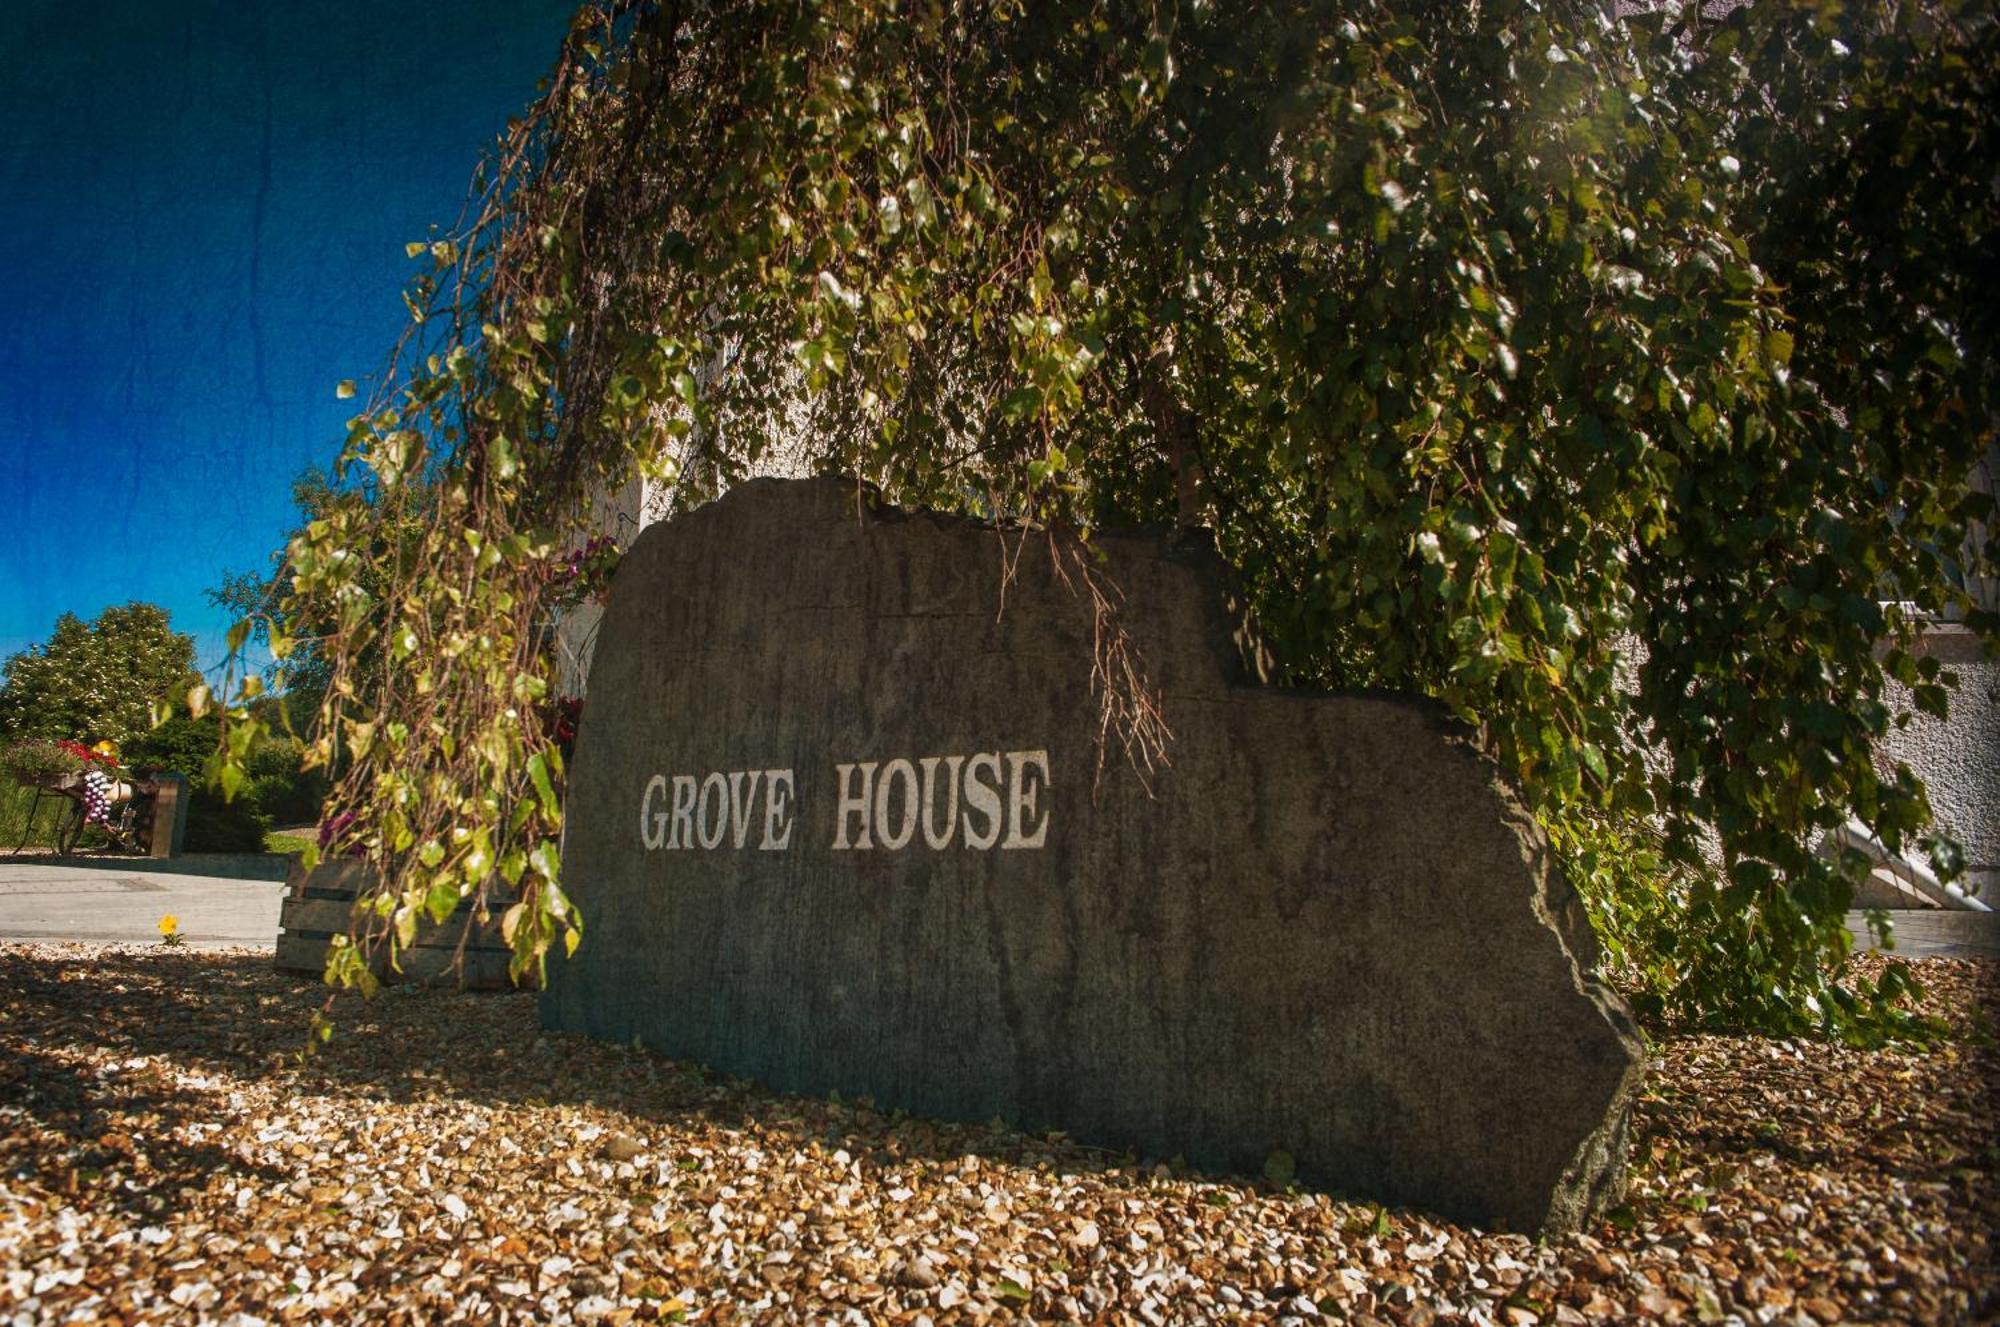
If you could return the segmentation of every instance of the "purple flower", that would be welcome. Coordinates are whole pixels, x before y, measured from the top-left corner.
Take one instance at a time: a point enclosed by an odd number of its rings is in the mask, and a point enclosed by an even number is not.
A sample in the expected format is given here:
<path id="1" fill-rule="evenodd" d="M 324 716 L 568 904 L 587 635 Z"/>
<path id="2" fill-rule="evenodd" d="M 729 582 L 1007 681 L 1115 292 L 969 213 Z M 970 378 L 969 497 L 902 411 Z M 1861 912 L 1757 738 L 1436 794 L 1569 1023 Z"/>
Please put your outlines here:
<path id="1" fill-rule="evenodd" d="M 343 812 L 320 824 L 318 836 L 318 846 L 324 853 L 356 823 L 357 816 L 352 812 Z"/>

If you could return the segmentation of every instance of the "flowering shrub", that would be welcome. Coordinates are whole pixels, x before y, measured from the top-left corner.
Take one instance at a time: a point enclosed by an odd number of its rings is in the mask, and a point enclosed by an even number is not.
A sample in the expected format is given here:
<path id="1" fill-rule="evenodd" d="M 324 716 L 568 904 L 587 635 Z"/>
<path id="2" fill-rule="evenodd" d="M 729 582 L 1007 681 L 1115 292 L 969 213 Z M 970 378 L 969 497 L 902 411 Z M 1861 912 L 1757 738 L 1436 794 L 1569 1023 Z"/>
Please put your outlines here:
<path id="1" fill-rule="evenodd" d="M 357 828 L 360 819 L 354 811 L 342 811 L 319 824 L 317 846 L 321 857 L 364 855 L 366 845 L 362 834 Z"/>
<path id="2" fill-rule="evenodd" d="M 76 768 L 81 769 L 89 768 L 92 764 L 101 765 L 108 769 L 117 769 L 118 763 L 116 755 L 110 751 L 85 746 L 79 742 L 64 739 L 55 744 L 65 752 L 76 757 L 80 763 Z"/>
<path id="3" fill-rule="evenodd" d="M 573 606 L 586 602 L 600 601 L 608 591 L 612 577 L 623 554 L 615 539 L 606 534 L 593 537 L 580 547 L 571 550 L 554 564 L 551 589 L 553 601 L 560 606 Z"/>
<path id="4" fill-rule="evenodd" d="M 561 697 L 542 707 L 544 730 L 550 741 L 558 747 L 566 758 L 572 753 L 584 701 L 579 697 Z"/>

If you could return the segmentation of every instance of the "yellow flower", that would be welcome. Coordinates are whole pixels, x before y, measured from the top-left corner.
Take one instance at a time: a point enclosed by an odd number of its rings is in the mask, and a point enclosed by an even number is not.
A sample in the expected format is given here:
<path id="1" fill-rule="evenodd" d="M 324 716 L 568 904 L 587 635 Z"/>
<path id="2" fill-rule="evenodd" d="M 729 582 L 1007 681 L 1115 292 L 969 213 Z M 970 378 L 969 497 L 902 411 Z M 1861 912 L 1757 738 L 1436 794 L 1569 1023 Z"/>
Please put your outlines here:
<path id="1" fill-rule="evenodd" d="M 158 929 L 163 937 L 170 936 L 178 932 L 178 918 L 173 914 L 169 913 L 162 916 L 158 923 Z"/>

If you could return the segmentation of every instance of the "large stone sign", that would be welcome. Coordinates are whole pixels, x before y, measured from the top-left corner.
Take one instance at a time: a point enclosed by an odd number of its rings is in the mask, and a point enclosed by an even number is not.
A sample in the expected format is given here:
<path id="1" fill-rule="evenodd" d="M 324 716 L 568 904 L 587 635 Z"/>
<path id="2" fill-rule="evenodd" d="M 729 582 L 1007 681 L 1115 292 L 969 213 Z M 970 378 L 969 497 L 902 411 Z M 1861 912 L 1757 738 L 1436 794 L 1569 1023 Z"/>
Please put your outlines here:
<path id="1" fill-rule="evenodd" d="M 598 643 L 569 793 L 565 875 L 589 928 L 574 959 L 551 963 L 543 1019 L 802 1092 L 870 1095 L 884 1108 L 1069 1131 L 1076 1138 L 1250 1175 L 1282 1149 L 1306 1183 L 1520 1231 L 1574 1226 L 1619 1187 L 1627 1106 L 1642 1060 L 1627 1010 L 1593 978 L 1594 942 L 1531 819 L 1495 768 L 1436 707 L 1390 696 L 1292 693 L 1245 681 L 1213 554 L 1174 553 L 1155 537 L 1101 537 L 1099 575 L 1124 591 L 1121 614 L 1174 737 L 1149 789 L 1114 747 L 1101 763 L 1092 675 L 1097 617 L 1077 578 L 1055 567 L 1048 538 L 867 505 L 851 483 L 758 481 L 640 536 L 620 567 Z"/>

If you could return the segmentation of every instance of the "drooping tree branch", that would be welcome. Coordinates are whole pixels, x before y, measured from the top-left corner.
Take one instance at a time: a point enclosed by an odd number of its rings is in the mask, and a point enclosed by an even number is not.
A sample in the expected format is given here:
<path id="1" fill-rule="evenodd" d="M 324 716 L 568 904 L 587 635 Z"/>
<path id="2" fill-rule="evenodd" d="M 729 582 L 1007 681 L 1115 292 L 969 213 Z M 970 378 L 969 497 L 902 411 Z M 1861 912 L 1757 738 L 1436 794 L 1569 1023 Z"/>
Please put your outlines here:
<path id="1" fill-rule="evenodd" d="M 1525 787 L 1636 977 L 1684 1014 L 1838 1030 L 1890 1026 L 1893 988 L 1843 984 L 1840 917 L 1853 866 L 1813 855 L 1816 835 L 1854 815 L 1898 843 L 1924 831 L 1922 788 L 1871 760 L 1891 677 L 1941 707 L 1946 687 L 1903 647 L 1881 591 L 1936 609 L 1962 600 L 1940 559 L 1991 506 L 1963 483 L 1990 434 L 1992 321 L 1979 295 L 1992 255 L 1993 22 L 1949 0 L 1916 0 L 1921 24 L 1864 7 L 1752 5 L 1689 41 L 1662 20 L 1607 27 L 1597 4 L 1408 7 L 1284 2 L 1186 11 L 1081 0 L 906 10 L 874 1 L 695 5 L 624 1 L 584 7 L 540 95 L 502 140 L 457 230 L 413 245 L 412 328 L 346 438 L 343 487 L 287 551 L 285 620 L 310 633 L 329 681 L 313 758 L 340 770 L 331 851 L 364 853 L 378 868 L 377 935 L 395 941 L 469 897 L 502 909 L 522 968 L 580 933 L 560 886 L 561 758 L 536 717 L 552 698 L 548 621 L 560 556 L 590 529 L 589 497 L 648 473 L 698 503 L 782 447 L 897 500 L 1080 529 L 1117 522 L 1209 520 L 1291 677 L 1423 691 L 1475 724 Z M 1959 211 L 1877 207 L 1883 180 Z M 332 975 L 362 981 L 366 962 L 342 950 Z M 1713 840 L 1731 865 L 1718 879 L 1699 846 Z"/>

